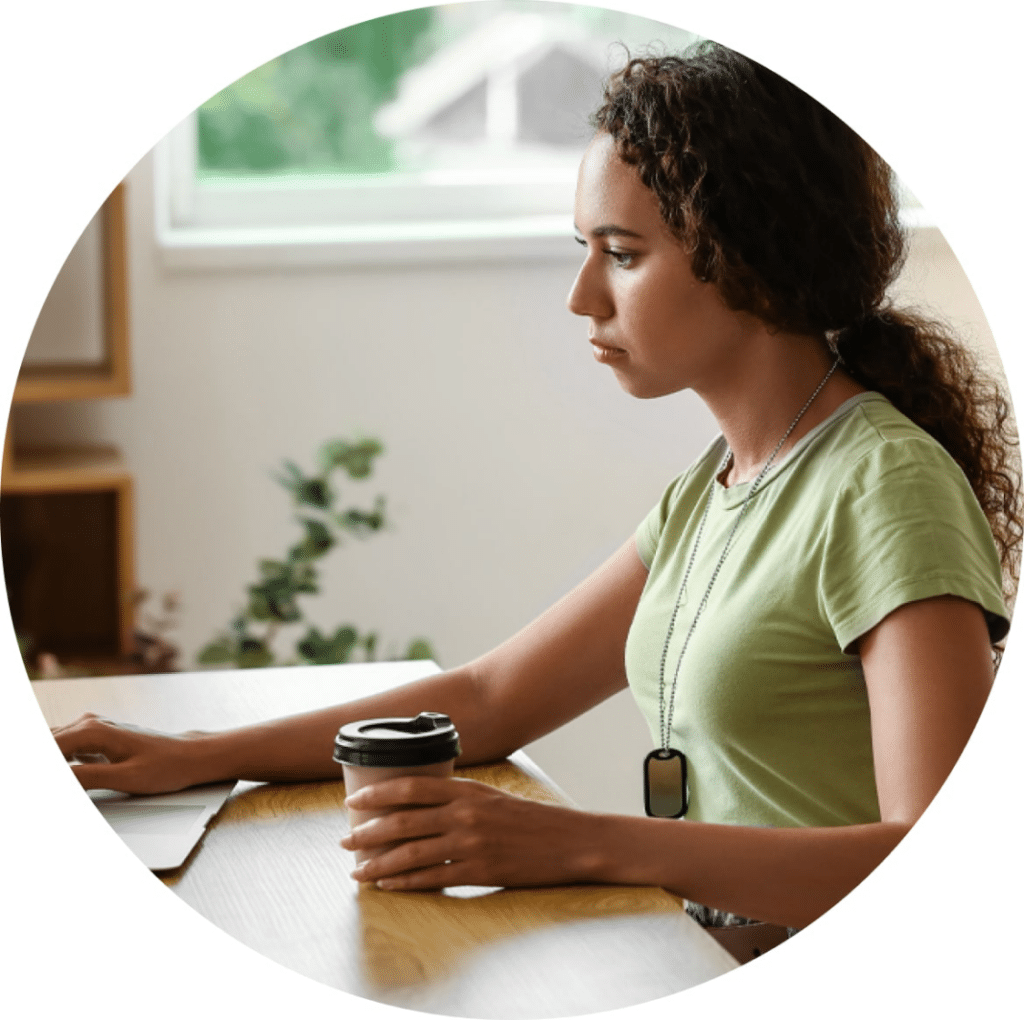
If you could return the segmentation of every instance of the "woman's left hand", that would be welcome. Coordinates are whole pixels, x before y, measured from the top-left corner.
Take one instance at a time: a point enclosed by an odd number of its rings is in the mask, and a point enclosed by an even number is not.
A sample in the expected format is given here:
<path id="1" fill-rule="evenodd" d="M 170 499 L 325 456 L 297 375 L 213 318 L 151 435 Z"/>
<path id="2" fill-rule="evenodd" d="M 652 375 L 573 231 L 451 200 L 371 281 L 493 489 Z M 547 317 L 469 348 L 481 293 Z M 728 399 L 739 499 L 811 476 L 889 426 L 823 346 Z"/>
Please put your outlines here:
<path id="1" fill-rule="evenodd" d="M 362 811 L 389 809 L 392 813 L 362 823 L 340 842 L 348 851 L 367 850 L 400 840 L 406 841 L 361 864 L 351 875 L 360 882 L 374 882 L 382 889 L 434 889 L 463 885 L 502 886 L 539 886 L 599 880 L 597 874 L 602 857 L 599 839 L 601 817 L 569 808 L 526 800 L 472 780 L 425 777 L 402 777 L 360 789 L 345 801 L 347 806 Z"/>

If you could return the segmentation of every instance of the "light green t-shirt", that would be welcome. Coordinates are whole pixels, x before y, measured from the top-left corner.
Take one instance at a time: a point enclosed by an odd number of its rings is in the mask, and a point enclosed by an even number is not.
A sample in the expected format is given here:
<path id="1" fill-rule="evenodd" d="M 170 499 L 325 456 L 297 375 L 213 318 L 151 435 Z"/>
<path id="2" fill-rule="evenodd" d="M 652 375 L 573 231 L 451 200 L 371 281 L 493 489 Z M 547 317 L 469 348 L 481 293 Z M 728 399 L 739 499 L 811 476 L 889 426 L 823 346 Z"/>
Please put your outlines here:
<path id="1" fill-rule="evenodd" d="M 682 662 L 676 691 L 670 743 L 687 756 L 690 797 L 688 820 L 783 827 L 852 824 L 878 820 L 867 693 L 855 642 L 888 614 L 906 602 L 947 594 L 974 601 L 984 610 L 993 641 L 1005 635 L 1009 625 L 1001 593 L 1000 562 L 987 521 L 961 470 L 944 449 L 876 392 L 854 397 L 808 434 L 768 474 L 748 506 Z M 626 669 L 632 691 L 651 729 L 652 747 L 659 746 L 659 670 L 668 626 L 710 486 L 713 500 L 665 661 L 666 699 L 683 641 L 751 483 L 726 488 L 714 477 L 727 448 L 720 436 L 690 469 L 673 482 L 637 531 L 638 551 L 650 573 L 626 643 Z"/>

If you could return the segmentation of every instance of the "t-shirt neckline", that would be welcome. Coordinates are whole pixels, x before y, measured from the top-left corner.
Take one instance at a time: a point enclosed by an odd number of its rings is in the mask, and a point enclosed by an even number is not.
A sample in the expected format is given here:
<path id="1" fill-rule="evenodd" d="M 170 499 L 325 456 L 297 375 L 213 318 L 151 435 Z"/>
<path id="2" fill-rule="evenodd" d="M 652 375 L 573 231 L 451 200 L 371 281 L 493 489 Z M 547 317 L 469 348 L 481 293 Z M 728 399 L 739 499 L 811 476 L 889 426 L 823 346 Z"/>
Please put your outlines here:
<path id="1" fill-rule="evenodd" d="M 887 400 L 883 395 L 875 391 L 864 391 L 849 398 L 840 405 L 825 419 L 804 435 L 782 459 L 773 465 L 759 487 L 755 496 L 763 491 L 792 464 L 796 462 L 816 440 L 823 433 L 862 404 L 874 400 Z M 715 462 L 715 472 L 712 479 L 716 500 L 720 498 L 725 509 L 732 509 L 742 505 L 754 480 L 734 484 L 728 487 L 723 486 L 718 477 L 718 466 L 724 453 L 724 448 Z M 724 447 L 724 437 L 719 436 L 720 446 Z"/>

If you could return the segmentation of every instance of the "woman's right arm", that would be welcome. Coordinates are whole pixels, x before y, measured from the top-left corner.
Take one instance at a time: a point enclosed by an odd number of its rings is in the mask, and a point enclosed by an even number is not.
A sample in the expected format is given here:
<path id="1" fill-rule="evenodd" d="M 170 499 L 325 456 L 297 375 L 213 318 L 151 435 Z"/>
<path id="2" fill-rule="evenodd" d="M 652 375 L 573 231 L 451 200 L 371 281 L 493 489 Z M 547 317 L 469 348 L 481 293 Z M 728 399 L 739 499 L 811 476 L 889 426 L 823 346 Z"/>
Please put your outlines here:
<path id="1" fill-rule="evenodd" d="M 167 735 L 116 724 L 89 714 L 53 733 L 65 757 L 103 754 L 110 762 L 72 766 L 84 788 L 111 788 L 133 793 L 153 793 L 234 778 L 262 781 L 295 781 L 338 778 L 338 768 L 331 760 L 332 741 L 341 725 L 354 720 L 390 716 L 413 716 L 424 710 L 447 713 L 459 731 L 462 750 L 459 765 L 498 760 L 588 710 L 625 686 L 624 644 L 647 574 L 632 538 L 585 581 L 505 643 L 467 665 L 380 694 L 332 707 L 224 732 Z"/>

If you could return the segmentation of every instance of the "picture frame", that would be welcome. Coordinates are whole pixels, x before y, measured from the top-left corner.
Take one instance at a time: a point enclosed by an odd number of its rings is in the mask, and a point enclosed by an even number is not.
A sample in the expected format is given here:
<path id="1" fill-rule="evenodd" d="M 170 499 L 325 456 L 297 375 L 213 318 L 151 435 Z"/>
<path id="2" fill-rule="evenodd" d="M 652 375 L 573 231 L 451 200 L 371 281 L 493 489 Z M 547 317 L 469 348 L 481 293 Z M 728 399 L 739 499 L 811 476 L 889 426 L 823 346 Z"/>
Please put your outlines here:
<path id="1" fill-rule="evenodd" d="M 67 290 L 61 275 L 55 281 L 29 344 L 14 390 L 12 405 L 129 395 L 131 388 L 129 356 L 130 329 L 127 254 L 126 193 L 123 181 L 111 193 L 69 257 L 68 264 L 75 258 L 88 263 L 88 273 L 75 273 L 80 285 L 84 275 L 87 288 L 95 284 L 95 293 L 77 294 L 78 303 L 92 306 L 96 312 L 93 331 L 100 335 L 86 338 L 85 345 L 99 349 L 91 356 L 76 362 L 74 355 L 48 358 L 47 337 L 38 338 L 41 328 L 49 325 L 51 334 L 63 328 L 58 302 L 75 296 L 62 294 L 62 287 Z M 83 252 L 91 227 L 98 237 L 92 239 L 96 252 Z M 32 359 L 33 346 L 43 347 L 43 358 Z"/>

